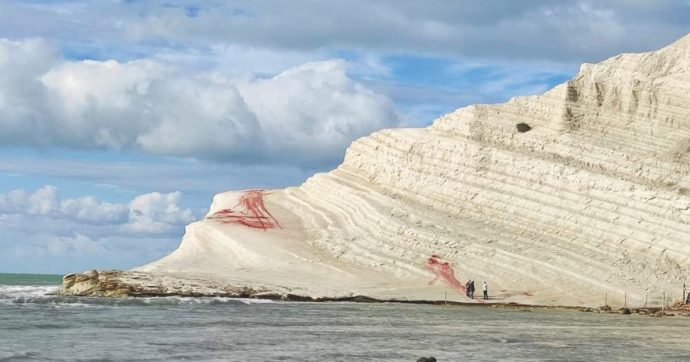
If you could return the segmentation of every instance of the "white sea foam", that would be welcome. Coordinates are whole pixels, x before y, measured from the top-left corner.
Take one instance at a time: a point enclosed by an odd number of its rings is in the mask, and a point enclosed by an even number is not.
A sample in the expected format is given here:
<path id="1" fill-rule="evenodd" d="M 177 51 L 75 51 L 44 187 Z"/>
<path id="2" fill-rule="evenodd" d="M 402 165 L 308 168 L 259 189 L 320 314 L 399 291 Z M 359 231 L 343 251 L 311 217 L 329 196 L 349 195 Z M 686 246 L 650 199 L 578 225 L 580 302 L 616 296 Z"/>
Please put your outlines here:
<path id="1" fill-rule="evenodd" d="M 132 304 L 147 305 L 180 305 L 223 304 L 236 304 L 240 303 L 245 305 L 256 304 L 275 303 L 275 301 L 263 299 L 239 298 L 217 297 L 150 297 L 138 298 L 133 298 L 115 299 L 122 305 Z"/>
<path id="2" fill-rule="evenodd" d="M 59 288 L 57 286 L 35 285 L 0 285 L 0 302 L 5 301 L 14 301 L 20 299 L 32 298 L 53 297 Z"/>

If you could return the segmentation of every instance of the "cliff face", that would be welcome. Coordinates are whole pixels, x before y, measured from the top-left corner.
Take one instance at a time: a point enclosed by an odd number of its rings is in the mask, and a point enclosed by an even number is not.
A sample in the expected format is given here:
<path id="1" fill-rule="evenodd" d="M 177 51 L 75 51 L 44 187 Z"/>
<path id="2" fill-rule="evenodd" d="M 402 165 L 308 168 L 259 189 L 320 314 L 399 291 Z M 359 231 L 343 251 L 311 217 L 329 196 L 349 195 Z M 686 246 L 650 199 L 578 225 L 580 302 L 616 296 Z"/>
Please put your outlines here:
<path id="1" fill-rule="evenodd" d="M 379 298 L 418 299 L 444 299 L 467 301 L 463 289 L 465 280 L 488 281 L 492 300 L 547 304 L 600 305 L 606 292 L 610 303 L 621 303 L 625 292 L 629 304 L 660 301 L 663 290 L 679 294 L 683 282 L 689 281 L 690 241 L 690 35 L 654 53 L 620 55 L 595 65 L 584 64 L 575 78 L 540 96 L 517 97 L 502 105 L 471 105 L 439 118 L 427 129 L 382 130 L 352 143 L 341 166 L 330 172 L 313 176 L 299 187 L 268 191 L 254 190 L 217 194 L 206 219 L 190 225 L 178 250 L 161 260 L 138 269 L 142 272 L 205 275 L 228 283 L 313 296 L 361 294 Z"/>

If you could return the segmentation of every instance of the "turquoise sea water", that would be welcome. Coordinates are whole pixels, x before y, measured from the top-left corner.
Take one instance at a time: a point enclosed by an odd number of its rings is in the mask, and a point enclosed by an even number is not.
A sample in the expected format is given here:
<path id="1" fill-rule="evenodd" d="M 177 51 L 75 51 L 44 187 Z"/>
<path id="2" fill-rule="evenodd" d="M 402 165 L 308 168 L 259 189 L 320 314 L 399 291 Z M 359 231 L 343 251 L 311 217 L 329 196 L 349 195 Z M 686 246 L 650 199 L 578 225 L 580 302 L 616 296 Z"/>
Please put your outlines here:
<path id="1" fill-rule="evenodd" d="M 434 356 L 440 361 L 492 361 L 499 360 L 522 361 L 630 361 L 653 360 L 661 361 L 690 360 L 690 317 L 653 318 L 645 316 L 606 315 L 571 311 L 532 311 L 469 307 L 397 304 L 319 303 L 276 302 L 221 298 L 128 298 L 117 299 L 60 297 L 50 294 L 57 290 L 60 276 L 17 275 L 0 274 L 0 361 L 23 360 L 134 360 L 157 361 L 180 360 L 305 361 L 413 361 L 422 356 Z"/>

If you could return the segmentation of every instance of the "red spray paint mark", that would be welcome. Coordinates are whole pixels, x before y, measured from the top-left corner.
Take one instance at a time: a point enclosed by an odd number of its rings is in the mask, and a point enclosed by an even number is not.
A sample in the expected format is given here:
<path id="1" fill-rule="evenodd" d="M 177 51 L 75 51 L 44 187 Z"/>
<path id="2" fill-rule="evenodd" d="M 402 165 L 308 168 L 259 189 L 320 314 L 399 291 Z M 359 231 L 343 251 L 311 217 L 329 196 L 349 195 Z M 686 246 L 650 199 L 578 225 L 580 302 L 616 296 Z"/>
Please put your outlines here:
<path id="1" fill-rule="evenodd" d="M 246 190 L 237 203 L 233 208 L 220 210 L 211 215 L 208 219 L 217 220 L 222 223 L 229 224 L 240 224 L 252 228 L 262 229 L 265 231 L 269 229 L 282 228 L 278 221 L 274 218 L 264 205 L 263 196 L 267 194 L 264 190 Z"/>
<path id="2" fill-rule="evenodd" d="M 428 258 L 425 264 L 428 269 L 433 272 L 435 276 L 433 280 L 429 282 L 429 285 L 433 284 L 436 280 L 440 279 L 451 286 L 454 289 L 460 292 L 465 292 L 466 287 L 455 278 L 454 271 L 452 267 L 449 262 L 443 260 L 437 255 L 433 255 Z"/>

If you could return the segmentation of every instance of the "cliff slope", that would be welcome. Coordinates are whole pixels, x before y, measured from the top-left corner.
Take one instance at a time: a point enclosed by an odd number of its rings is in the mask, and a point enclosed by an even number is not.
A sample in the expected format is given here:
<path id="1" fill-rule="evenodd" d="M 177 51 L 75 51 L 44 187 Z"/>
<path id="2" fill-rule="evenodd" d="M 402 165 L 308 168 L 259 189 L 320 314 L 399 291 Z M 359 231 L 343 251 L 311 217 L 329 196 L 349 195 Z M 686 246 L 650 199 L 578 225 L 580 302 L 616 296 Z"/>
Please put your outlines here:
<path id="1" fill-rule="evenodd" d="M 180 247 L 165 258 L 136 270 L 147 273 L 211 278 L 228 284 L 315 297 L 335 297 L 356 294 L 386 299 L 420 299 L 470 301 L 462 290 L 467 279 L 488 283 L 491 301 L 570 305 L 601 305 L 607 292 L 609 304 L 623 303 L 624 294 L 629 304 L 657 303 L 664 291 L 679 294 L 683 282 L 687 282 L 690 257 L 690 35 L 667 47 L 651 53 L 620 55 L 595 65 L 585 63 L 574 78 L 542 95 L 515 98 L 502 105 L 471 105 L 439 118 L 429 128 L 383 130 L 353 142 L 338 169 L 311 177 L 302 186 L 277 190 L 247 190 L 216 195 L 206 218 L 188 226 Z"/>

